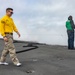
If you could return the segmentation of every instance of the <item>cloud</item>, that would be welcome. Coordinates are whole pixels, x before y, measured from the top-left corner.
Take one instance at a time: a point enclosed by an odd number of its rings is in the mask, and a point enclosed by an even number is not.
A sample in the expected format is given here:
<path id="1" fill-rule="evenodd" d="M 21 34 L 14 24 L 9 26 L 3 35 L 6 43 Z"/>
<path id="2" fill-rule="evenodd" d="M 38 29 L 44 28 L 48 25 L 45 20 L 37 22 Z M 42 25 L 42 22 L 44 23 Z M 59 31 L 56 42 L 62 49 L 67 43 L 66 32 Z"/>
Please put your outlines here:
<path id="1" fill-rule="evenodd" d="M 65 21 L 66 23 L 67 18 L 70 14 L 74 16 L 75 16 L 74 3 L 75 1 L 73 0 L 67 0 L 69 1 L 61 0 L 10 0 L 6 1 L 4 0 L 0 0 L 0 17 L 1 17 L 5 14 L 5 10 L 7 7 L 11 7 L 14 8 L 14 13 L 13 17 L 14 21 L 18 28 L 21 34 L 21 38 L 20 39 L 16 37 L 16 34 L 14 34 L 14 38 L 19 40 L 34 41 L 40 42 L 43 43 L 52 44 L 63 45 L 67 45 L 67 35 L 65 25 Z M 75 21 L 75 18 L 74 19 Z"/>

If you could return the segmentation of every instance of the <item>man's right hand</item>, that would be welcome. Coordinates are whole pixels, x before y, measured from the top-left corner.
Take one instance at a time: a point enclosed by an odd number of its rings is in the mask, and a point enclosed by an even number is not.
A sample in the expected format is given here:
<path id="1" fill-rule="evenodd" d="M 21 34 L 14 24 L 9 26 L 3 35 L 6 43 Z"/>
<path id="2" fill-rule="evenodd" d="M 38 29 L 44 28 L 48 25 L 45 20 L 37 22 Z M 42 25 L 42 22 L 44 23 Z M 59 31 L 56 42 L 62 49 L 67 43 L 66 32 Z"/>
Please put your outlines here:
<path id="1" fill-rule="evenodd" d="M 5 37 L 3 38 L 6 43 L 8 41 L 7 37 Z"/>

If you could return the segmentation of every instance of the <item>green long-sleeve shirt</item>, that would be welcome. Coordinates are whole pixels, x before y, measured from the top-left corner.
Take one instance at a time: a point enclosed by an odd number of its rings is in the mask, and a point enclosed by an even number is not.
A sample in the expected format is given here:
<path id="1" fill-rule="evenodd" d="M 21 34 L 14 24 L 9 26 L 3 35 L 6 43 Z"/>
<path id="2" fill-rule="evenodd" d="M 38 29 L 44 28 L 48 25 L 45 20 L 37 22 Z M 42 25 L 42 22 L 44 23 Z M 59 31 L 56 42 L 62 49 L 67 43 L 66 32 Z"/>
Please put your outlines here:
<path id="1" fill-rule="evenodd" d="M 70 20 L 66 21 L 66 26 L 67 30 L 73 30 L 72 26 L 70 22 Z"/>

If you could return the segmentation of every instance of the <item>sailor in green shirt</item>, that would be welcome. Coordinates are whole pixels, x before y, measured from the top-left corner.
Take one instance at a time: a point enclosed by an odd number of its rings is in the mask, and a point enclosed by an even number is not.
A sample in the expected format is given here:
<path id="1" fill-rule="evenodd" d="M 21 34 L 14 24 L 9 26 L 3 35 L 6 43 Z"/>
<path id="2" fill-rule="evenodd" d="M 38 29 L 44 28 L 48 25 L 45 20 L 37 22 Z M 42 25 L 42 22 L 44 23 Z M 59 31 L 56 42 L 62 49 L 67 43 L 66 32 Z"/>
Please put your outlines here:
<path id="1" fill-rule="evenodd" d="M 74 31 L 75 27 L 72 16 L 69 16 L 67 22 L 66 20 L 66 25 L 68 37 L 68 49 L 72 49 L 70 50 L 74 49 Z"/>
<path id="2" fill-rule="evenodd" d="M 72 27 L 69 19 L 66 23 L 66 26 L 67 30 L 72 30 Z"/>

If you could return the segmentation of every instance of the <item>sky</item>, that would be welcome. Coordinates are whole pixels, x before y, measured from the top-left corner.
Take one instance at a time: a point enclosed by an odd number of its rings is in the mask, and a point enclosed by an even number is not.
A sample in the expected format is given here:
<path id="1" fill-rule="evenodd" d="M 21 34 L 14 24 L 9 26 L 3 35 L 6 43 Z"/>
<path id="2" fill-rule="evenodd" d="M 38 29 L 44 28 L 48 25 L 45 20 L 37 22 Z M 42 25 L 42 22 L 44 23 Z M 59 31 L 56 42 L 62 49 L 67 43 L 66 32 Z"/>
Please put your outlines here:
<path id="1" fill-rule="evenodd" d="M 21 37 L 19 39 L 16 34 L 15 32 L 14 34 L 14 39 L 28 41 L 32 41 L 36 42 L 49 44 L 54 45 L 67 45 L 67 35 L 66 31 L 65 22 L 66 22 L 69 15 L 72 15 L 75 21 L 75 0 L 0 0 L 0 18 L 4 16 L 5 14 L 5 12 L 6 8 L 10 7 L 14 9 L 14 15 L 11 17 L 13 18 L 16 25 L 20 33 L 21 33 Z"/>

